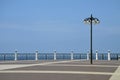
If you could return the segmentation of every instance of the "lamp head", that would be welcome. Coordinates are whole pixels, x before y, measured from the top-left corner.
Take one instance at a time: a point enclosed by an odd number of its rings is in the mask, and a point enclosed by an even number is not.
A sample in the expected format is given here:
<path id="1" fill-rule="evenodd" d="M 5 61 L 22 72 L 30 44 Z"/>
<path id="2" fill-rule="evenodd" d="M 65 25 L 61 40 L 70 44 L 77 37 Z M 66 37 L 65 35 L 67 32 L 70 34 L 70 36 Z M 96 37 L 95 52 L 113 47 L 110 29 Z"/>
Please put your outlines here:
<path id="1" fill-rule="evenodd" d="M 91 22 L 94 24 L 99 24 L 100 22 L 101 21 L 97 18 L 95 18 L 91 16 L 91 17 L 84 19 L 84 23 L 89 24 L 91 24 Z"/>

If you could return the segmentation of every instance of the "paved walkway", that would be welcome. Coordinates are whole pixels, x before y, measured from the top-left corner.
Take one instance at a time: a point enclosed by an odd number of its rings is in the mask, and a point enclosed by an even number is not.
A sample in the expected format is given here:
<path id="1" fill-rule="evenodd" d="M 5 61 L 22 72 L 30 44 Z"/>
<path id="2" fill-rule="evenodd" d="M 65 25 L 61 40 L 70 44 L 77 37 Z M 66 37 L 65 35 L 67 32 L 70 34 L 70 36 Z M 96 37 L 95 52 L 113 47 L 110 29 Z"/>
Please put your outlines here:
<path id="1" fill-rule="evenodd" d="M 20 61 L 2 62 L 0 62 L 0 80 L 34 80 L 32 79 L 39 80 L 120 80 L 120 61 L 94 61 L 94 63 L 93 65 L 89 64 L 89 61 L 71 60 L 67 61 L 23 61 L 25 62 Z"/>

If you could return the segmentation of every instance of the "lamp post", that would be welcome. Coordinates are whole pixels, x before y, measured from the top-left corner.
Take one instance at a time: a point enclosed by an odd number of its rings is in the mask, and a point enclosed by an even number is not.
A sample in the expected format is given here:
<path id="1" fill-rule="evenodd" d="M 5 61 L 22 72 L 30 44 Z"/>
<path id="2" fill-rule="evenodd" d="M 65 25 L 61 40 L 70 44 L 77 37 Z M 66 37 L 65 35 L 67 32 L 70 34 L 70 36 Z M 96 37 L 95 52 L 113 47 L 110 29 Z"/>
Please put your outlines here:
<path id="1" fill-rule="evenodd" d="M 88 18 L 84 19 L 84 22 L 88 24 L 90 24 L 90 63 L 93 64 L 92 57 L 92 24 L 96 24 L 100 23 L 99 19 L 93 17 L 91 13 L 91 16 Z"/>

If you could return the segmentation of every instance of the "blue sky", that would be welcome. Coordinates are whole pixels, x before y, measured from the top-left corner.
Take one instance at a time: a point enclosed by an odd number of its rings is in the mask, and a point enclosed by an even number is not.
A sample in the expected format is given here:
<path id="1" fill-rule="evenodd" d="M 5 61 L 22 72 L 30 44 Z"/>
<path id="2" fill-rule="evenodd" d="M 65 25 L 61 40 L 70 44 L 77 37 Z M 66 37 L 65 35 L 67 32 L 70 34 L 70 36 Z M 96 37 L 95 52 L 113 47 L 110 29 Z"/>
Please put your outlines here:
<path id="1" fill-rule="evenodd" d="M 93 51 L 97 50 L 100 52 L 107 52 L 107 50 L 111 50 L 113 52 L 120 52 L 120 4 L 120 0 L 0 0 L 0 52 L 15 52 L 13 51 L 17 50 L 20 52 L 35 52 L 36 49 L 40 52 L 52 52 L 55 50 L 58 52 L 69 52 L 72 50 L 75 52 L 87 52 L 87 50 L 89 50 L 90 43 L 89 41 L 90 29 L 89 25 L 83 23 L 83 20 L 91 15 L 92 12 L 93 16 L 93 17 L 97 17 L 100 21 L 100 24 L 94 25 L 93 26 Z"/>

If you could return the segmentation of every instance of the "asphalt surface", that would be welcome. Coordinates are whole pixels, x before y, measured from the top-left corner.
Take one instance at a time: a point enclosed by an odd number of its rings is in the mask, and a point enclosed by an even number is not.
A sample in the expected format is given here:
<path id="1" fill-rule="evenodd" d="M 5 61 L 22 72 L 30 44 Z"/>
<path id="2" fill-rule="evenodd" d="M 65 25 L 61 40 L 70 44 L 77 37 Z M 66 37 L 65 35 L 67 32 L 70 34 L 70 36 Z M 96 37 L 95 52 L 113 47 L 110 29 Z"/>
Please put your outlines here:
<path id="1" fill-rule="evenodd" d="M 93 61 L 93 62 L 92 66 L 89 62 L 90 61 L 83 61 L 77 60 L 79 61 L 72 61 L 64 62 L 58 61 L 60 62 L 56 61 L 23 61 L 25 62 L 21 61 L 6 62 L 4 63 L 5 62 L 0 63 L 0 67 L 2 65 L 13 65 L 17 64 L 18 65 L 27 64 L 25 65 L 30 64 L 35 64 L 35 65 L 24 67 L 11 68 L 2 70 L 0 70 L 0 80 L 110 80 L 111 77 L 119 66 L 120 65 L 120 61 Z M 48 63 L 50 64 L 45 64 L 42 63 Z M 44 65 L 40 65 L 42 64 L 43 64 Z M 54 63 L 51 63 L 52 62 Z"/>
<path id="2" fill-rule="evenodd" d="M 2 73 L 4 74 L 0 74 L 0 80 L 109 80 L 110 76 L 106 75 L 108 76 L 104 75 L 87 75 L 79 74 L 81 75 L 77 74 L 30 74 L 32 73 L 28 74 L 29 73 L 25 74 L 24 73 L 20 74 L 22 73 L 18 74 L 13 74 L 9 73 L 8 75 L 8 73 L 6 74 Z"/>

